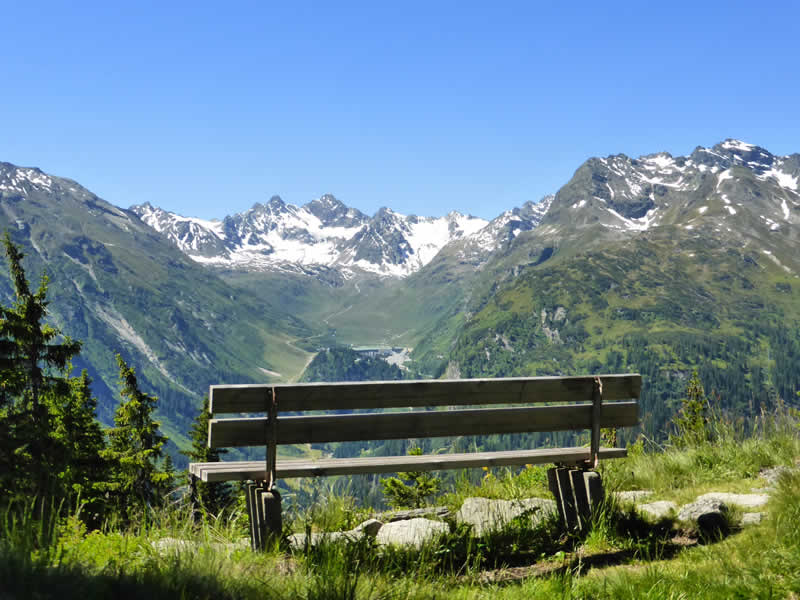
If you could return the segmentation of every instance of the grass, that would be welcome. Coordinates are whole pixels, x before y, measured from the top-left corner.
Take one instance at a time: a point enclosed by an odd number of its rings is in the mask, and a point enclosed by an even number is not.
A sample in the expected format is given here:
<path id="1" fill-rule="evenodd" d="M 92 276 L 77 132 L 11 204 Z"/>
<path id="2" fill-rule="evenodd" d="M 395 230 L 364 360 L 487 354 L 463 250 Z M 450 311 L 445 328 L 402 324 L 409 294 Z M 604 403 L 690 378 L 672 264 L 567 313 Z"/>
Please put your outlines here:
<path id="1" fill-rule="evenodd" d="M 239 513 L 194 524 L 182 508 L 145 513 L 130 527 L 109 523 L 100 531 L 87 531 L 78 515 L 42 520 L 31 506 L 7 505 L 0 514 L 0 598 L 165 598 L 390 599 L 655 598 L 788 598 L 800 596 L 800 472 L 783 476 L 769 502 L 767 520 L 741 531 L 734 526 L 729 536 L 683 547 L 672 538 L 693 533 L 668 519 L 653 523 L 637 514 L 631 505 L 620 505 L 610 492 L 586 533 L 567 533 L 554 518 L 533 525 L 523 519 L 479 540 L 464 526 L 454 526 L 451 532 L 417 550 L 377 548 L 371 539 L 352 544 L 330 543 L 292 553 L 277 545 L 262 553 L 251 553 L 242 539 L 242 518 Z M 604 464 L 603 475 L 607 490 L 651 488 L 654 499 L 690 500 L 707 491 L 742 491 L 764 486 L 756 476 L 763 467 L 795 464 L 800 456 L 800 433 L 794 416 L 786 412 L 778 417 L 764 417 L 748 432 L 716 418 L 712 438 L 682 449 L 639 443 L 631 449 L 629 458 Z M 520 498 L 541 495 L 546 491 L 543 468 L 533 467 L 515 471 L 488 472 L 477 487 L 464 478 L 441 501 L 455 508 L 467 497 Z M 315 505 L 303 513 L 287 511 L 285 520 L 292 531 L 348 529 L 367 517 L 347 495 L 321 494 Z"/>

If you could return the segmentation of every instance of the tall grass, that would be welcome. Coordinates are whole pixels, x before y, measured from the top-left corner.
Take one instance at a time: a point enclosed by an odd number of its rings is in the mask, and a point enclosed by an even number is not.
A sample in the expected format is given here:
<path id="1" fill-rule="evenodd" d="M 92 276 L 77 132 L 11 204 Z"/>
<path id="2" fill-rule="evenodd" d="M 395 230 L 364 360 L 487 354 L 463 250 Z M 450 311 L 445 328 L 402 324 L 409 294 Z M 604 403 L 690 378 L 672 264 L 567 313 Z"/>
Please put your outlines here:
<path id="1" fill-rule="evenodd" d="M 276 545 L 263 553 L 251 553 L 242 537 L 242 513 L 235 511 L 194 522 L 187 507 L 143 512 L 129 524 L 110 521 L 100 530 L 88 531 L 78 512 L 58 518 L 59 510 L 44 503 L 6 505 L 0 512 L 0 598 L 56 598 L 63 600 L 98 598 L 215 598 L 340 599 L 507 598 L 772 598 L 800 596 L 800 474 L 790 472 L 781 479 L 769 505 L 769 518 L 760 525 L 690 549 L 679 549 L 670 541 L 675 532 L 669 520 L 653 524 L 641 518 L 631 506 L 621 506 L 610 492 L 586 532 L 565 532 L 554 518 L 534 524 L 522 518 L 483 538 L 475 538 L 467 526 L 453 524 L 452 531 L 418 549 L 378 548 L 370 538 L 356 543 L 330 543 L 292 553 Z M 794 464 L 800 456 L 800 435 L 795 414 L 786 409 L 776 415 L 763 415 L 748 429 L 720 418 L 711 421 L 712 435 L 684 449 L 641 443 L 631 450 L 630 457 L 603 466 L 607 489 L 648 488 L 663 496 L 689 496 L 716 486 L 756 487 L 756 475 L 765 467 Z M 511 499 L 542 495 L 547 492 L 543 468 L 531 468 L 487 474 L 477 488 L 462 477 L 454 493 L 443 498 L 454 509 L 468 495 Z M 347 496 L 323 491 L 307 513 L 287 511 L 294 531 L 348 529 L 366 517 Z M 512 585 L 487 583 L 486 572 L 512 575 L 520 568 L 528 575 Z M 540 565 L 550 576 L 530 576 Z M 606 563 L 591 558 L 612 556 Z"/>
<path id="2" fill-rule="evenodd" d="M 649 489 L 659 493 L 683 490 L 688 492 L 703 486 L 719 486 L 731 482 L 756 478 L 761 470 L 779 465 L 792 465 L 800 455 L 800 429 L 797 412 L 779 403 L 772 414 L 765 412 L 748 424 L 732 421 L 713 413 L 708 423 L 709 437 L 684 448 L 661 446 L 648 440 L 640 440 L 630 451 L 627 459 L 603 463 L 602 470 L 606 485 L 618 489 Z"/>

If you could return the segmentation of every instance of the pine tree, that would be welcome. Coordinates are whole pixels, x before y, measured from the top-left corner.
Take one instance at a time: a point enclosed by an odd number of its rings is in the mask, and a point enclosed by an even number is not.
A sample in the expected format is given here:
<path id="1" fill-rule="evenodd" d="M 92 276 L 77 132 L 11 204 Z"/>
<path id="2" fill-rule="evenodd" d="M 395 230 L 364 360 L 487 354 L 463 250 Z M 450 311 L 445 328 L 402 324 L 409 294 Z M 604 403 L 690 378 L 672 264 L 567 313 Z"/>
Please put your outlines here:
<path id="1" fill-rule="evenodd" d="M 165 476 L 165 478 L 162 487 L 168 497 L 175 489 L 176 473 L 173 461 L 171 455 L 167 453 L 164 457 L 162 470 Z"/>
<path id="2" fill-rule="evenodd" d="M 202 408 L 195 419 L 189 434 L 192 444 L 190 450 L 182 452 L 193 462 L 219 462 L 222 454 L 227 453 L 227 450 L 208 447 L 208 430 L 210 418 L 209 398 L 205 395 Z M 222 510 L 230 504 L 232 499 L 231 486 L 226 482 L 207 482 L 195 481 L 194 501 L 204 510 L 214 515 L 219 515 Z"/>
<path id="3" fill-rule="evenodd" d="M 410 471 L 412 472 L 398 472 L 397 477 L 382 478 L 380 481 L 384 495 L 390 505 L 394 508 L 422 508 L 427 502 L 427 498 L 439 492 L 441 482 L 439 478 L 427 472 Z M 414 456 L 424 454 L 420 447 L 413 447 L 408 450 L 409 455 Z"/>
<path id="4" fill-rule="evenodd" d="M 41 498 L 55 491 L 53 478 L 59 462 L 59 449 L 51 434 L 52 430 L 50 401 L 69 392 L 67 373 L 70 360 L 80 352 L 80 343 L 62 335 L 60 331 L 46 323 L 48 278 L 44 274 L 35 293 L 31 291 L 22 262 L 24 255 L 13 243 L 6 231 L 3 241 L 15 294 L 13 307 L 0 307 L 0 440 L 0 494 L 32 494 Z"/>
<path id="5" fill-rule="evenodd" d="M 708 403 L 702 383 L 695 369 L 687 386 L 686 398 L 682 399 L 680 413 L 674 419 L 676 433 L 670 435 L 670 442 L 677 447 L 690 447 L 708 441 L 710 434 L 708 427 L 707 411 Z"/>
<path id="6" fill-rule="evenodd" d="M 51 434 L 59 446 L 61 466 L 58 475 L 62 490 L 84 503 L 84 513 L 100 514 L 102 501 L 100 484 L 106 480 L 108 465 L 102 456 L 106 446 L 104 433 L 96 417 L 97 400 L 92 394 L 90 388 L 92 381 L 85 369 L 79 377 L 69 378 L 69 393 L 54 398 L 52 402 L 54 427 Z"/>
<path id="7" fill-rule="evenodd" d="M 151 419 L 156 406 L 157 398 L 142 392 L 139 388 L 134 369 L 128 366 L 120 354 L 116 354 L 119 370 L 122 401 L 114 416 L 115 427 L 109 430 L 109 448 L 103 455 L 112 463 L 112 474 L 107 489 L 115 494 L 124 517 L 128 512 L 128 499 L 145 506 L 159 505 L 168 491 L 169 477 L 158 465 L 167 438 L 159 433 L 159 423 Z"/>

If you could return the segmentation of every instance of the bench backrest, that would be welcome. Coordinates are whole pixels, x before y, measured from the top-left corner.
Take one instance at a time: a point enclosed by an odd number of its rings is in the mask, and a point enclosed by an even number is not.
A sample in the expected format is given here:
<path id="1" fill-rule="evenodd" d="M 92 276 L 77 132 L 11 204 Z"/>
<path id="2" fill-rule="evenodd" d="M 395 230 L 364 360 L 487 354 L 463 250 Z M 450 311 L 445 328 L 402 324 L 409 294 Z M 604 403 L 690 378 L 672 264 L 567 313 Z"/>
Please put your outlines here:
<path id="1" fill-rule="evenodd" d="M 641 387 L 641 376 L 637 374 L 597 376 L 341 383 L 321 383 L 282 385 L 211 385 L 210 406 L 211 414 L 232 413 L 242 414 L 263 413 L 260 417 L 212 419 L 209 426 L 209 447 L 224 447 L 418 438 L 593 429 L 592 447 L 596 451 L 599 428 L 633 426 L 638 422 L 638 399 Z M 365 411 L 407 409 L 403 411 L 313 415 L 296 415 L 308 411 Z M 523 406 L 482 408 L 462 408 L 501 404 Z M 449 410 L 412 410 L 432 407 L 462 407 Z"/>

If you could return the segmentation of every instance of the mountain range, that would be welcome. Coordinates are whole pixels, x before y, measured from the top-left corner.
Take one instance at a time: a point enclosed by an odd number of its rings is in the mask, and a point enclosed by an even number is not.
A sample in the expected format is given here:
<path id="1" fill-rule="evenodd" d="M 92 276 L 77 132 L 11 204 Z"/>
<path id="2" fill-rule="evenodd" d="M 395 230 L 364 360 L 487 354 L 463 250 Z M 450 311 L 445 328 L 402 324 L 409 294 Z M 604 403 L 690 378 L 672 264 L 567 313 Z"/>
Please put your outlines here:
<path id="1" fill-rule="evenodd" d="M 454 212 L 442 217 L 404 216 L 385 207 L 370 217 L 327 194 L 298 208 L 275 197 L 242 213 L 210 221 L 177 215 L 147 203 L 123 210 L 99 198 L 74 181 L 0 162 L 0 221 L 26 253 L 25 266 L 33 278 L 46 271 L 50 278 L 51 318 L 66 333 L 86 343 L 77 366 L 89 368 L 106 422 L 116 401 L 113 351 L 121 351 L 138 369 L 145 385 L 162 396 L 161 415 L 168 433 L 179 445 L 208 383 L 296 380 L 319 348 L 338 344 L 406 346 L 414 349 L 407 367 L 419 376 L 484 376 L 638 370 L 647 377 L 643 400 L 646 428 L 659 429 L 694 367 L 730 414 L 752 414 L 777 398 L 789 399 L 800 386 L 796 365 L 800 357 L 800 239 L 800 155 L 776 156 L 762 148 L 733 139 L 680 158 L 661 152 L 633 159 L 621 154 L 587 160 L 555 195 L 505 211 L 490 222 Z M 5 274 L 0 280 L 0 294 L 8 298 L 12 288 Z"/>
<path id="2" fill-rule="evenodd" d="M 177 215 L 146 203 L 130 207 L 143 221 L 162 234 L 193 260 L 201 264 L 230 269 L 306 273 L 335 269 L 345 280 L 362 273 L 392 277 L 404 277 L 419 270 L 431 261 L 442 248 L 453 241 L 463 239 L 474 240 L 487 254 L 513 232 L 533 229 L 545 214 L 551 197 L 538 204 L 528 203 L 521 208 L 508 211 L 490 223 L 482 219 L 453 212 L 443 217 L 404 216 L 384 207 L 371 217 L 345 205 L 332 195 L 327 194 L 300 207 L 285 203 L 276 195 L 265 204 L 256 204 L 245 212 L 210 221 Z"/>

